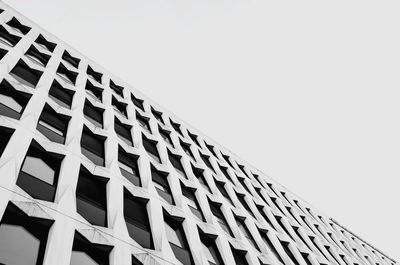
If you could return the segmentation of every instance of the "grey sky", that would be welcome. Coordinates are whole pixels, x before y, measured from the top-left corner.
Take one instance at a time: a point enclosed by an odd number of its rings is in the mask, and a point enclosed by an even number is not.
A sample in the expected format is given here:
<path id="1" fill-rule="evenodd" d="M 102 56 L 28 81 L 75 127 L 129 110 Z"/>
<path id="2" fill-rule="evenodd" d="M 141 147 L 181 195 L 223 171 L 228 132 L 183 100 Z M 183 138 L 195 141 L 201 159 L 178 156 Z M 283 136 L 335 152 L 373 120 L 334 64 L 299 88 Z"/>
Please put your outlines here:
<path id="1" fill-rule="evenodd" d="M 8 0 L 7 3 L 150 97 L 168 109 L 349 228 L 393 258 L 400 260 L 400 248 L 398 242 L 400 235 L 399 190 L 400 162 L 400 15 L 400 1 L 280 1 L 209 0 L 205 1 L 181 0 L 168 1 L 154 0 L 100 1 Z"/>

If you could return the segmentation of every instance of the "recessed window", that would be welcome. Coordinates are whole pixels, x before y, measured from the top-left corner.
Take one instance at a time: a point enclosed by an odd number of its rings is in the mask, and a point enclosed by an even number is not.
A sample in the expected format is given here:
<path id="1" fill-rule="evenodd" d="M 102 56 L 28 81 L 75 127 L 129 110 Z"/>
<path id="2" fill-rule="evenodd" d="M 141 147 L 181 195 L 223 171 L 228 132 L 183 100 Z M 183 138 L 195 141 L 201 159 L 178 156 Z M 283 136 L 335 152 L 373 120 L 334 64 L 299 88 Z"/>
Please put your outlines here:
<path id="1" fill-rule="evenodd" d="M 49 97 L 50 97 L 60 105 L 66 108 L 70 109 L 71 107 L 72 102 L 73 98 L 75 92 L 71 90 L 64 88 L 60 83 L 55 80 L 54 80 L 50 88 L 49 93 Z"/>
<path id="2" fill-rule="evenodd" d="M 88 80 L 87 80 L 86 84 L 85 89 L 88 95 L 96 101 L 102 102 L 102 95 L 103 89 L 99 87 L 95 86 Z"/>
<path id="3" fill-rule="evenodd" d="M 33 61 L 38 64 L 45 67 L 47 64 L 51 57 L 51 56 L 40 52 L 34 45 L 31 45 L 30 47 L 25 54 L 28 57 Z"/>
<path id="4" fill-rule="evenodd" d="M 129 153 L 127 153 L 120 145 L 118 148 L 118 162 L 120 170 L 122 175 L 126 178 L 133 184 L 136 186 L 141 186 L 141 182 L 138 167 L 138 157 Z"/>
<path id="5" fill-rule="evenodd" d="M 231 246 L 232 253 L 235 261 L 236 265 L 248 265 L 246 258 L 247 251 L 241 250 L 236 249 Z"/>
<path id="6" fill-rule="evenodd" d="M 151 233 L 151 229 L 146 208 L 148 200 L 132 196 L 128 190 L 124 189 L 124 215 L 129 235 L 133 239 L 145 248 L 153 249 L 153 242 Z"/>
<path id="7" fill-rule="evenodd" d="M 65 67 L 63 63 L 60 63 L 58 68 L 57 69 L 57 75 L 62 79 L 68 83 L 75 85 L 78 74 L 79 73 L 70 70 Z"/>
<path id="8" fill-rule="evenodd" d="M 1 25 L 0 26 L 0 41 L 5 44 L 11 47 L 13 47 L 20 41 L 21 37 L 14 35 L 10 33 Z"/>
<path id="9" fill-rule="evenodd" d="M 85 125 L 82 131 L 81 144 L 81 150 L 83 155 L 84 155 L 91 161 L 95 164 L 100 166 L 104 166 L 104 143 L 106 138 L 102 136 L 92 133 Z"/>
<path id="10" fill-rule="evenodd" d="M 180 144 L 185 153 L 194 160 L 195 160 L 194 156 L 190 148 L 190 144 L 186 143 L 181 140 L 180 139 Z"/>
<path id="11" fill-rule="evenodd" d="M 79 67 L 80 59 L 72 56 L 69 52 L 65 50 L 63 53 L 62 58 L 63 60 L 67 62 L 72 66 L 76 68 L 78 68 Z"/>
<path id="12" fill-rule="evenodd" d="M 0 158 L 3 153 L 11 137 L 15 130 L 13 129 L 1 126 L 0 127 L 0 136 L 1 134 L 0 141 Z"/>
<path id="13" fill-rule="evenodd" d="M 202 158 L 203 161 L 209 169 L 215 173 L 215 171 L 211 164 L 210 159 L 209 161 L 210 157 L 205 155 L 201 153 L 199 153 L 201 158 Z"/>
<path id="14" fill-rule="evenodd" d="M 135 106 L 143 111 L 144 111 L 143 101 L 144 103 L 144 101 L 135 97 L 132 93 L 131 96 L 131 100 L 132 102 Z"/>
<path id="15" fill-rule="evenodd" d="M 277 259 L 283 264 L 285 264 L 282 259 L 271 240 L 270 239 L 268 235 L 268 231 L 260 230 L 260 233 L 261 237 L 269 250 L 272 252 L 273 256 Z"/>
<path id="16" fill-rule="evenodd" d="M 85 103 L 83 111 L 84 113 L 85 118 L 89 120 L 91 123 L 100 128 L 103 128 L 103 117 L 104 109 L 103 109 L 96 107 L 93 105 L 87 100 L 85 100 Z"/>
<path id="17" fill-rule="evenodd" d="M 181 156 L 180 156 L 173 154 L 168 150 L 168 156 L 171 163 L 175 169 L 183 178 L 187 179 L 187 176 L 181 162 Z"/>
<path id="18" fill-rule="evenodd" d="M 39 34 L 39 35 L 35 41 L 37 43 L 51 52 L 53 52 L 55 48 L 57 45 L 54 43 L 49 41 L 41 34 Z"/>
<path id="19" fill-rule="evenodd" d="M 233 204 L 233 203 L 227 191 L 226 192 L 225 184 L 224 182 L 220 182 L 215 180 L 216 187 L 217 187 L 220 192 L 228 201 L 232 206 Z"/>
<path id="20" fill-rule="evenodd" d="M 195 194 L 196 190 L 192 188 L 189 188 L 184 185 L 181 182 L 181 187 L 182 193 L 187 204 L 192 213 L 196 216 L 199 220 L 204 221 L 204 216 L 202 212 L 199 204 L 196 198 Z"/>
<path id="21" fill-rule="evenodd" d="M 182 264 L 186 265 L 190 265 L 194 264 L 186 238 L 183 230 L 182 225 L 183 220 L 181 219 L 175 218 L 164 212 L 164 217 L 166 234 L 172 250 L 175 256 Z"/>
<path id="22" fill-rule="evenodd" d="M 196 167 L 192 165 L 191 165 L 193 173 L 198 180 L 199 182 L 202 186 L 204 188 L 209 192 L 211 192 L 211 191 L 204 176 L 204 170 Z"/>
<path id="23" fill-rule="evenodd" d="M 158 130 L 159 128 L 159 132 L 164 141 L 170 145 L 172 148 L 173 146 L 172 140 L 170 136 L 170 132 L 165 130 L 163 130 L 159 125 Z"/>
<path id="24" fill-rule="evenodd" d="M 236 193 L 237 197 L 239 201 L 242 205 L 247 211 L 250 214 L 255 218 L 255 217 L 248 204 L 245 199 L 245 195 L 243 194 Z"/>
<path id="25" fill-rule="evenodd" d="M 24 25 L 18 21 L 14 16 L 11 20 L 6 23 L 6 24 L 15 29 L 21 33 L 25 35 L 31 30 L 31 28 L 25 25 Z"/>
<path id="26" fill-rule="evenodd" d="M 203 253 L 204 253 L 207 260 L 210 265 L 222 265 L 224 264 L 222 260 L 221 256 L 218 250 L 218 248 L 216 244 L 216 240 L 217 236 L 215 235 L 207 234 L 203 232 L 200 229 L 199 233 L 200 235 L 200 239 L 202 243 Z"/>
<path id="27" fill-rule="evenodd" d="M 46 103 L 46 104 L 40 116 L 37 126 L 37 130 L 47 137 L 49 139 L 54 142 L 64 144 L 65 140 L 65 136 L 70 118 L 71 117 L 60 114 L 56 112 Z"/>
<path id="28" fill-rule="evenodd" d="M 132 255 L 132 261 L 131 265 L 142 265 L 144 264 L 137 259 L 137 258 Z"/>
<path id="29" fill-rule="evenodd" d="M 225 167 L 224 167 L 218 164 L 219 167 L 221 172 L 223 173 L 226 179 L 230 181 L 233 185 L 235 185 L 232 179 L 227 170 L 229 168 Z"/>
<path id="30" fill-rule="evenodd" d="M 24 160 L 19 173 L 17 181 L 17 185 L 34 198 L 53 202 L 55 194 L 58 180 L 58 176 L 63 156 L 45 151 L 39 144 L 34 141 L 32 141 Z"/>
<path id="31" fill-rule="evenodd" d="M 178 132 L 182 137 L 183 135 L 181 129 L 181 125 L 177 123 L 173 122 L 170 118 L 170 123 L 172 127 L 173 127 L 176 132 Z"/>
<path id="32" fill-rule="evenodd" d="M 15 265 L 42 264 L 45 253 L 48 233 L 53 221 L 31 217 L 29 217 L 19 209 L 9 202 L 0 224 L 0 264 Z"/>
<path id="33" fill-rule="evenodd" d="M 259 212 L 263 217 L 268 224 L 269 224 L 272 229 L 276 230 L 275 226 L 272 223 L 265 212 L 264 211 L 264 206 L 260 205 L 256 205 Z"/>
<path id="34" fill-rule="evenodd" d="M 280 241 L 281 244 L 284 250 L 287 255 L 292 261 L 295 265 L 299 265 L 299 263 L 292 252 L 289 248 L 289 242 Z M 340 264 L 339 262 L 338 264 Z"/>
<path id="35" fill-rule="evenodd" d="M 128 118 L 127 116 L 127 112 L 126 108 L 127 104 L 120 102 L 113 96 L 112 97 L 112 105 L 114 109 L 115 110 L 120 114 L 126 118 Z"/>
<path id="36" fill-rule="evenodd" d="M 133 143 L 131 133 L 132 126 L 125 124 L 120 121 L 115 117 L 114 118 L 114 128 L 117 135 L 120 139 L 130 146 L 133 146 Z"/>
<path id="37" fill-rule="evenodd" d="M 221 153 L 222 156 L 227 163 L 233 168 L 234 168 L 230 160 L 230 157 Z"/>
<path id="38" fill-rule="evenodd" d="M 168 203 L 173 205 L 174 204 L 174 200 L 171 191 L 168 181 L 168 173 L 157 170 L 152 164 L 151 167 L 151 172 L 152 180 L 157 192 L 161 198 L 165 200 Z"/>
<path id="39" fill-rule="evenodd" d="M 243 165 L 237 164 L 239 168 L 243 173 L 246 177 L 248 177 L 247 172 L 246 174 L 245 167 Z"/>
<path id="40" fill-rule="evenodd" d="M 113 248 L 111 246 L 95 244 L 91 243 L 87 239 L 77 232 L 75 232 L 75 236 L 74 238 L 71 256 L 70 265 L 109 265 L 109 254 Z"/>
<path id="41" fill-rule="evenodd" d="M 205 144 L 207 148 L 214 156 L 214 157 L 218 157 L 217 156 L 214 150 L 214 146 L 210 145 L 206 143 Z"/>
<path id="42" fill-rule="evenodd" d="M 101 84 L 102 82 L 102 78 L 103 74 L 99 72 L 94 71 L 91 67 L 92 66 L 88 66 L 87 69 L 87 74 L 90 76 L 96 81 Z"/>
<path id="43" fill-rule="evenodd" d="M 209 203 L 210 209 L 213 214 L 217 219 L 217 220 L 221 227 L 228 235 L 233 236 L 232 232 L 221 210 L 221 204 L 216 203 L 209 200 Z"/>
<path id="44" fill-rule="evenodd" d="M 26 93 L 18 91 L 12 87 L 10 83 L 4 79 L 0 84 L 0 114 L 11 118 L 18 119 L 20 118 L 25 107 L 30 99 L 31 94 Z"/>
<path id="45" fill-rule="evenodd" d="M 153 115 L 156 119 L 157 120 L 162 124 L 164 124 L 163 118 L 162 117 L 162 113 L 158 111 L 157 111 L 152 107 L 151 106 L 151 111 Z"/>
<path id="46" fill-rule="evenodd" d="M 79 174 L 78 182 L 76 190 L 76 194 L 77 212 L 81 215 L 92 224 L 105 227 L 107 226 L 107 204 L 106 187 L 108 179 L 100 177 L 93 175 L 85 168 L 81 166 Z"/>
<path id="47" fill-rule="evenodd" d="M 110 88 L 118 95 L 122 97 L 123 97 L 123 89 L 125 89 L 121 86 L 116 85 L 111 79 L 110 81 Z"/>
<path id="48" fill-rule="evenodd" d="M 237 225 L 239 229 L 247 239 L 252 246 L 259 250 L 259 249 L 253 237 L 247 227 L 245 223 L 245 219 L 235 216 L 235 218 Z"/>
<path id="49" fill-rule="evenodd" d="M 254 188 L 257 193 L 262 200 L 268 205 L 269 205 L 265 198 L 261 192 L 261 188 L 255 188 L 257 187 Z"/>
<path id="50" fill-rule="evenodd" d="M 0 60 L 6 55 L 8 51 L 4 49 L 0 48 Z"/>
<path id="51" fill-rule="evenodd" d="M 245 179 L 237 176 L 237 178 L 242 187 L 250 194 L 251 194 L 250 190 L 249 189 L 245 183 Z"/>
<path id="52" fill-rule="evenodd" d="M 11 71 L 10 74 L 11 75 L 18 81 L 22 84 L 30 87 L 35 88 L 43 72 L 29 67 L 21 58 Z"/>
<path id="53" fill-rule="evenodd" d="M 149 118 L 145 117 L 141 115 L 137 112 L 136 113 L 136 119 L 140 126 L 148 132 L 151 133 L 150 125 L 149 122 Z"/>
<path id="54" fill-rule="evenodd" d="M 198 140 L 198 136 L 194 134 L 190 133 L 192 132 L 187 131 L 189 136 L 196 145 L 201 148 L 201 146 Z"/>
<path id="55" fill-rule="evenodd" d="M 147 152 L 153 159 L 159 163 L 161 163 L 161 161 L 157 148 L 157 142 L 155 141 L 150 140 L 147 138 L 142 134 L 142 140 L 144 148 Z"/>
<path id="56" fill-rule="evenodd" d="M 289 234 L 289 232 L 285 225 L 282 221 L 282 217 L 278 216 L 275 216 L 275 218 L 277 222 L 285 233 L 292 239 L 294 240 L 294 239 L 291 234 L 290 232 Z"/>

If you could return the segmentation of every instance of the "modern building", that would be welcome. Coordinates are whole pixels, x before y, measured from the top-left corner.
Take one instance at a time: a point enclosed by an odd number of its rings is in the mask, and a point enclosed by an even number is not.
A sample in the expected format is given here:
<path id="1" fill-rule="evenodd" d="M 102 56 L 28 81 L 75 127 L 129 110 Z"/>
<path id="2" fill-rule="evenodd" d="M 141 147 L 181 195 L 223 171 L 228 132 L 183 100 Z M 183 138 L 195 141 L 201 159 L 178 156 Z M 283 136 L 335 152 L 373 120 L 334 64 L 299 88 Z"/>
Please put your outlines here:
<path id="1" fill-rule="evenodd" d="M 395 261 L 298 197 L 278 183 L 167 111 L 141 93 L 0 1 L 0 230 L 0 265 L 86 265 L 175 264 L 196 265 L 217 264 L 258 265 L 262 264 L 307 265 L 333 264 L 348 265 L 395 265 Z"/>

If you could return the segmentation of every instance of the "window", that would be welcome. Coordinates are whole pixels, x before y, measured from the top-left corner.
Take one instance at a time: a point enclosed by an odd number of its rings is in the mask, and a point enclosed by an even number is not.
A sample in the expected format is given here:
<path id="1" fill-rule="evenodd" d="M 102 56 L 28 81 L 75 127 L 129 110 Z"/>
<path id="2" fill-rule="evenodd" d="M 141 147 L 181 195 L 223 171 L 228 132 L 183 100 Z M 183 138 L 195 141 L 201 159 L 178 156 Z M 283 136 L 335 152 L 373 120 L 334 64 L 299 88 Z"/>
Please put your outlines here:
<path id="1" fill-rule="evenodd" d="M 77 212 L 85 218 L 90 224 L 106 227 L 107 225 L 107 202 L 106 187 L 108 180 L 104 178 L 92 175 L 87 169 L 81 166 L 76 190 L 76 194 Z"/>
<path id="2" fill-rule="evenodd" d="M 180 124 L 173 122 L 170 118 L 170 123 L 171 125 L 177 133 L 179 133 L 182 137 L 183 135 L 181 129 L 180 130 L 181 125 Z"/>
<path id="3" fill-rule="evenodd" d="M 143 247 L 153 249 L 153 242 L 151 234 L 151 229 L 149 221 L 146 207 L 147 207 L 148 200 L 142 199 L 143 198 L 134 197 L 129 191 L 124 188 L 124 215 L 129 235 L 133 239 L 137 242 Z"/>
<path id="4" fill-rule="evenodd" d="M 25 107 L 30 99 L 31 94 L 26 93 L 18 91 L 13 88 L 9 82 L 4 79 L 0 84 L 0 114 L 14 119 L 18 119 L 20 118 Z"/>
<path id="5" fill-rule="evenodd" d="M 295 265 L 300 265 L 299 263 L 292 252 L 289 248 L 289 242 L 285 242 L 281 241 L 280 242 L 284 250 L 287 255 L 292 261 Z"/>
<path id="6" fill-rule="evenodd" d="M 111 79 L 110 82 L 110 87 L 115 93 L 121 97 L 123 97 L 123 87 L 121 86 L 116 85 Z"/>
<path id="7" fill-rule="evenodd" d="M 132 263 L 130 264 L 135 265 L 142 265 L 144 264 L 140 262 L 137 258 L 132 255 Z"/>
<path id="8" fill-rule="evenodd" d="M 245 179 L 237 176 L 237 178 L 239 181 L 239 182 L 244 189 L 250 194 L 251 194 L 250 190 L 249 189 L 245 183 Z"/>
<path id="9" fill-rule="evenodd" d="M 0 158 L 2 154 L 7 146 L 8 143 L 11 137 L 14 132 L 14 129 L 11 129 L 6 127 L 0 126 L 0 136 L 1 134 L 0 141 Z"/>
<path id="10" fill-rule="evenodd" d="M 277 259 L 283 264 L 285 264 L 282 259 L 269 237 L 268 235 L 268 231 L 266 231 L 260 230 L 260 233 L 261 237 L 265 243 L 268 249 L 272 252 L 273 256 Z"/>
<path id="11" fill-rule="evenodd" d="M 64 65 L 63 63 L 60 63 L 58 68 L 57 71 L 58 76 L 66 82 L 71 84 L 75 86 L 76 80 L 78 73 L 67 69 Z"/>
<path id="12" fill-rule="evenodd" d="M 312 265 L 312 263 L 311 263 L 309 258 L 309 254 L 305 253 L 301 253 L 302 256 L 307 265 Z M 343 260 L 344 261 L 345 261 L 344 258 L 345 257 L 341 255 L 341 256 Z M 344 263 L 347 264 L 347 262 Z"/>
<path id="13" fill-rule="evenodd" d="M 157 120 L 162 124 L 164 124 L 163 118 L 162 117 L 162 113 L 158 111 L 157 111 L 152 107 L 151 106 L 151 111 L 153 115 L 156 119 Z"/>
<path id="14" fill-rule="evenodd" d="M 232 179 L 227 170 L 227 167 L 224 167 L 218 164 L 219 167 L 221 171 L 224 175 L 226 179 L 230 181 L 233 185 L 235 185 Z"/>
<path id="15" fill-rule="evenodd" d="M 106 245 L 102 245 L 90 243 L 87 239 L 77 232 L 75 232 L 75 236 L 74 238 L 71 256 L 70 265 L 109 265 L 109 254 L 113 248 Z"/>
<path id="16" fill-rule="evenodd" d="M 74 67 L 77 68 L 79 67 L 80 59 L 77 58 L 72 56 L 69 52 L 65 50 L 63 53 L 62 58 L 64 60 Z"/>
<path id="17" fill-rule="evenodd" d="M 261 188 L 258 188 L 254 187 L 255 190 L 261 199 L 268 205 L 269 205 L 265 198 L 261 192 Z"/>
<path id="18" fill-rule="evenodd" d="M 215 173 L 215 171 L 211 164 L 211 163 L 209 159 L 210 157 L 205 155 L 201 153 L 199 153 L 201 158 L 202 158 L 203 162 L 206 164 L 209 169 Z"/>
<path id="19" fill-rule="evenodd" d="M 228 193 L 225 188 L 225 183 L 221 182 L 215 180 L 216 187 L 217 187 L 220 192 L 228 201 L 232 206 L 233 204 L 233 203 L 231 199 L 228 194 Z"/>
<path id="20" fill-rule="evenodd" d="M 205 144 L 207 148 L 214 156 L 214 157 L 218 157 L 217 156 L 214 150 L 214 146 L 210 145 L 206 143 Z"/>
<path id="21" fill-rule="evenodd" d="M 146 150 L 150 157 L 151 157 L 156 161 L 159 163 L 161 163 L 161 161 L 157 148 L 157 142 L 152 140 L 150 140 L 147 138 L 142 134 L 142 138 L 144 149 Z"/>
<path id="22" fill-rule="evenodd" d="M 180 175 L 186 179 L 187 179 L 187 176 L 181 162 L 181 156 L 180 156 L 173 154 L 168 150 L 168 156 L 171 163 L 175 169 Z"/>
<path id="23" fill-rule="evenodd" d="M 276 230 L 275 226 L 272 223 L 264 211 L 264 206 L 260 205 L 256 205 L 259 212 L 263 217 L 265 220 L 270 226 L 272 228 L 275 230 Z"/>
<path id="24" fill-rule="evenodd" d="M 141 110 L 144 111 L 144 108 L 143 103 L 144 101 L 135 97 L 132 93 L 131 95 L 131 100 L 134 105 Z"/>
<path id="25" fill-rule="evenodd" d="M 34 198 L 49 201 L 53 201 L 55 195 L 59 171 L 63 156 L 54 153 L 46 152 L 36 141 L 32 141 L 24 160 L 19 173 L 17 181 L 17 185 Z"/>
<path id="26" fill-rule="evenodd" d="M 231 246 L 232 253 L 235 261 L 236 265 L 248 265 L 246 258 L 247 251 L 241 250 L 236 249 Z"/>
<path id="27" fill-rule="evenodd" d="M 22 84 L 30 87 L 35 88 L 43 72 L 29 67 L 21 58 L 11 71 L 10 74 L 18 81 Z"/>
<path id="28" fill-rule="evenodd" d="M 237 197 L 239 201 L 242 205 L 247 211 L 248 212 L 255 218 L 255 217 L 248 204 L 245 200 L 245 195 L 243 194 L 236 193 Z"/>
<path id="29" fill-rule="evenodd" d="M 8 51 L 4 49 L 0 48 L 0 60 L 6 55 Z"/>
<path id="30" fill-rule="evenodd" d="M 81 150 L 83 155 L 84 155 L 91 161 L 95 164 L 100 166 L 104 166 L 104 143 L 106 138 L 92 133 L 85 125 L 82 131 L 81 144 Z"/>
<path id="31" fill-rule="evenodd" d="M 244 175 L 248 177 L 247 172 L 246 174 L 245 167 L 243 165 L 237 164 L 239 168 L 243 173 Z"/>
<path id="32" fill-rule="evenodd" d="M 126 105 L 128 105 L 121 102 L 119 102 L 113 95 L 112 97 L 112 105 L 114 109 L 115 110 L 120 114 L 126 118 L 127 118 L 127 114 Z"/>
<path id="33" fill-rule="evenodd" d="M 195 160 L 194 156 L 190 148 L 190 144 L 186 143 L 181 140 L 180 139 L 180 144 L 185 153 L 194 160 Z"/>
<path id="34" fill-rule="evenodd" d="M 199 142 L 198 141 L 198 136 L 189 132 L 190 131 L 187 131 L 189 136 L 196 145 L 201 148 L 201 146 Z"/>
<path id="35" fill-rule="evenodd" d="M 71 107 L 73 97 L 75 92 L 71 90 L 65 88 L 61 86 L 61 84 L 55 80 L 54 80 L 50 88 L 49 92 L 49 96 L 60 105 L 66 108 L 70 109 Z"/>
<path id="36" fill-rule="evenodd" d="M 96 107 L 93 105 L 87 100 L 85 100 L 85 103 L 83 111 L 84 113 L 85 118 L 87 119 L 93 124 L 98 127 L 103 128 L 103 115 L 104 109 L 103 109 Z"/>
<path id="37" fill-rule="evenodd" d="M 40 52 L 34 45 L 31 45 L 30 47 L 25 54 L 26 55 L 32 60 L 40 65 L 45 67 L 51 57 L 51 56 Z"/>
<path id="38" fill-rule="evenodd" d="M 163 130 L 159 125 L 158 130 L 159 128 L 159 132 L 164 141 L 170 145 L 172 148 L 173 146 L 172 141 L 170 137 L 170 132 L 165 130 Z"/>
<path id="39" fill-rule="evenodd" d="M 194 167 L 196 166 L 191 165 L 193 173 L 198 180 L 201 185 L 209 192 L 211 192 L 211 191 L 203 174 L 204 172 L 205 171 L 199 168 Z"/>
<path id="40" fill-rule="evenodd" d="M 207 234 L 202 231 L 199 228 L 200 239 L 202 243 L 203 252 L 205 253 L 205 256 L 208 261 L 209 265 L 222 265 L 224 264 L 221 257 L 219 252 L 215 241 L 216 241 L 217 236 L 215 235 Z"/>
<path id="41" fill-rule="evenodd" d="M 277 222 L 285 233 L 292 239 L 294 240 L 294 239 L 291 234 L 286 227 L 282 221 L 282 217 L 278 216 L 275 216 L 275 218 L 277 221 Z"/>
<path id="42" fill-rule="evenodd" d="M 87 74 L 90 76 L 96 81 L 101 84 L 102 82 L 102 78 L 103 74 L 95 71 L 91 68 L 92 67 L 88 65 L 87 70 Z"/>
<path id="43" fill-rule="evenodd" d="M 216 218 L 221 227 L 228 235 L 233 236 L 232 232 L 221 210 L 221 204 L 216 203 L 209 200 L 209 204 L 211 211 Z"/>
<path id="44" fill-rule="evenodd" d="M 19 209 L 9 202 L 0 224 L 0 264 L 15 265 L 23 265 L 42 264 L 45 252 L 48 234 L 48 233 L 53 221 L 31 217 L 29 217 Z"/>
<path id="45" fill-rule="evenodd" d="M 38 122 L 37 126 L 37 130 L 47 137 L 50 140 L 54 142 L 64 144 L 65 140 L 65 136 L 70 118 L 69 116 L 63 115 L 56 112 L 46 103 L 44 107 Z"/>
<path id="46" fill-rule="evenodd" d="M 102 95 L 103 89 L 99 87 L 95 86 L 88 80 L 87 80 L 85 88 L 86 91 L 89 96 L 96 101 L 102 102 Z"/>
<path id="47" fill-rule="evenodd" d="M 118 148 L 118 162 L 120 169 L 122 175 L 126 178 L 133 184 L 136 186 L 141 186 L 141 182 L 138 167 L 138 157 L 134 155 L 127 153 L 120 145 Z"/>
<path id="48" fill-rule="evenodd" d="M 150 125 L 149 124 L 149 120 L 148 118 L 141 115 L 137 112 L 136 113 L 136 119 L 140 126 L 148 132 L 151 133 Z"/>
<path id="49" fill-rule="evenodd" d="M 175 218 L 171 216 L 164 211 L 164 217 L 166 234 L 172 250 L 175 256 L 182 264 L 186 265 L 190 265 L 194 264 L 186 238 L 183 230 L 182 225 L 183 220 L 181 219 Z"/>
<path id="50" fill-rule="evenodd" d="M 253 247 L 255 247 L 259 252 L 259 249 L 253 237 L 245 224 L 245 219 L 240 217 L 235 216 L 235 218 L 237 225 L 239 229 L 244 235 Z"/>
<path id="51" fill-rule="evenodd" d="M 22 34 L 26 35 L 31 29 L 31 28 L 22 24 L 14 17 L 11 20 L 6 23 L 6 24 L 22 33 Z"/>
<path id="52" fill-rule="evenodd" d="M 10 33 L 1 25 L 0 26 L 0 41 L 9 46 L 13 47 L 20 41 L 21 37 L 14 35 Z"/>
<path id="53" fill-rule="evenodd" d="M 44 47 L 51 52 L 53 52 L 56 46 L 57 46 L 56 44 L 49 41 L 41 34 L 39 34 L 39 35 L 35 41 L 35 42 L 39 44 L 43 47 Z"/>
<path id="54" fill-rule="evenodd" d="M 174 200 L 171 191 L 170 187 L 168 183 L 168 173 L 157 170 L 152 164 L 151 167 L 151 172 L 152 180 L 157 192 L 162 199 L 163 199 L 170 204 L 174 205 Z"/>
<path id="55" fill-rule="evenodd" d="M 227 163 L 233 168 L 234 168 L 230 160 L 229 156 L 225 155 L 221 153 L 222 156 Z"/>
<path id="56" fill-rule="evenodd" d="M 130 146 L 133 146 L 133 143 L 131 133 L 132 126 L 125 124 L 121 122 L 115 117 L 114 118 L 114 128 L 117 135 L 117 136 L 127 144 Z"/>
<path id="57" fill-rule="evenodd" d="M 192 213 L 199 219 L 202 221 L 204 221 L 204 217 L 195 195 L 196 190 L 185 186 L 181 183 L 181 187 L 182 193 L 187 204 Z"/>

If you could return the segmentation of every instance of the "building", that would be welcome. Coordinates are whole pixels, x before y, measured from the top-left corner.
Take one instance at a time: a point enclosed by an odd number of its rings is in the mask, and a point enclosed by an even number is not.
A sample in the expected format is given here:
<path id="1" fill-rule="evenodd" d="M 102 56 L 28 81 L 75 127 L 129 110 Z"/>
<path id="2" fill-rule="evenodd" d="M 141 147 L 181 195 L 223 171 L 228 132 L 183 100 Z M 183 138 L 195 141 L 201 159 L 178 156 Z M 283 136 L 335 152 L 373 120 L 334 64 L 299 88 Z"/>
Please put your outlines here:
<path id="1" fill-rule="evenodd" d="M 0 1 L 0 259 L 0 265 L 66 265 L 191 264 L 201 265 L 212 264 L 238 265 L 281 264 L 394 265 L 396 262 L 264 174 L 185 123 L 133 88 Z"/>

